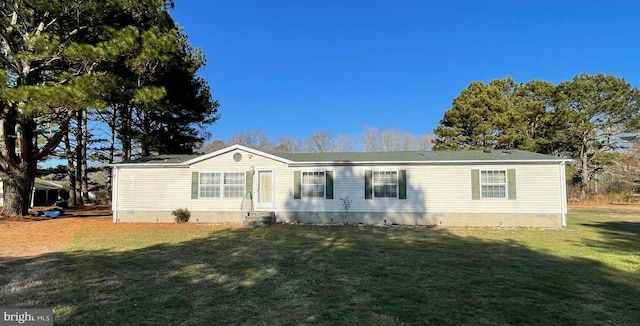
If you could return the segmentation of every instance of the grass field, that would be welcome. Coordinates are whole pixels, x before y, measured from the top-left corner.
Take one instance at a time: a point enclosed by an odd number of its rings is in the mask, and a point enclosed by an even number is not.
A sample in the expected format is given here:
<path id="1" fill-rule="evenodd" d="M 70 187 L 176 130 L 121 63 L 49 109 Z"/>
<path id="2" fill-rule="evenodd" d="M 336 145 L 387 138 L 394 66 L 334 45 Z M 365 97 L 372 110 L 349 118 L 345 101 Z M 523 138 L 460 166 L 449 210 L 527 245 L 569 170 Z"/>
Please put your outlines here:
<path id="1" fill-rule="evenodd" d="M 640 321 L 640 209 L 578 208 L 570 210 L 568 228 L 563 230 L 475 228 L 429 229 L 425 228 L 329 227 L 284 225 L 254 229 L 222 229 L 193 225 L 87 228 L 76 233 L 66 249 L 31 257 L 0 258 L 0 307 L 55 308 L 56 325 L 439 325 L 637 325 Z"/>

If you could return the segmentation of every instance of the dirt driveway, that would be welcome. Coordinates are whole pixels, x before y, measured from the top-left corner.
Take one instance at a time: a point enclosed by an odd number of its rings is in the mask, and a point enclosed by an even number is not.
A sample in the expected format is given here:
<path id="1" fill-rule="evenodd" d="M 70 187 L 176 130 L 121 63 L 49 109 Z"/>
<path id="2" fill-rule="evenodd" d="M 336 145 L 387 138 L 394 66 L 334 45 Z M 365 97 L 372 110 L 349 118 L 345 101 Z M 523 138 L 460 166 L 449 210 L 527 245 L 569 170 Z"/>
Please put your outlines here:
<path id="1" fill-rule="evenodd" d="M 25 257 L 63 250 L 71 246 L 75 237 L 83 231 L 99 229 L 106 231 L 128 229 L 146 229 L 171 228 L 176 226 L 172 223 L 164 223 L 159 225 L 154 223 L 127 223 L 113 224 L 110 206 L 88 206 L 80 209 L 68 209 L 63 216 L 54 219 L 29 217 L 23 218 L 0 218 L 0 257 Z M 227 224 L 218 226 L 221 228 L 238 227 L 239 226 Z M 35 208 L 45 210 L 51 207 Z"/>
<path id="2" fill-rule="evenodd" d="M 111 211 L 109 206 L 92 206 L 87 208 L 66 210 L 64 215 L 55 219 L 28 217 L 20 219 L 12 218 L 0 218 L 0 257 L 18 257 L 31 256 L 61 250 L 69 246 L 75 234 L 84 229 L 109 227 L 111 223 Z"/>

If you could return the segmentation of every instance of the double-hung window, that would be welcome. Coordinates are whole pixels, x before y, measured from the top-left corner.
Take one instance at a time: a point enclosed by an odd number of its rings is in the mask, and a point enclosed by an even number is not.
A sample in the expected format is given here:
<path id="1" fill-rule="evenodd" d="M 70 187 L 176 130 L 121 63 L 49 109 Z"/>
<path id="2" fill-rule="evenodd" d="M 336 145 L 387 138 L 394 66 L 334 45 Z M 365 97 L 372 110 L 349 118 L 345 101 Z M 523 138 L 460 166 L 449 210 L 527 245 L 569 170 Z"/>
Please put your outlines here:
<path id="1" fill-rule="evenodd" d="M 244 196 L 245 190 L 245 172 L 226 172 L 222 173 L 218 172 L 202 172 L 199 176 L 199 198 L 240 198 Z"/>
<path id="2" fill-rule="evenodd" d="M 326 182 L 325 171 L 314 171 L 312 172 L 302 172 L 302 180 L 301 185 L 302 197 L 309 198 L 325 198 L 325 190 Z"/>
<path id="3" fill-rule="evenodd" d="M 199 197 L 204 198 L 213 198 L 220 197 L 220 173 L 200 173 L 199 180 L 200 189 L 199 193 Z"/>
<path id="4" fill-rule="evenodd" d="M 245 192 L 245 172 L 228 172 L 224 174 L 223 186 L 224 190 L 223 193 L 225 198 L 240 198 L 244 196 Z"/>
<path id="5" fill-rule="evenodd" d="M 507 198 L 507 174 L 505 170 L 484 170 L 480 172 L 480 184 L 481 194 L 482 198 L 493 198 L 502 199 Z"/>
<path id="6" fill-rule="evenodd" d="M 373 194 L 374 198 L 398 198 L 398 178 L 397 171 L 372 171 L 372 178 Z"/>

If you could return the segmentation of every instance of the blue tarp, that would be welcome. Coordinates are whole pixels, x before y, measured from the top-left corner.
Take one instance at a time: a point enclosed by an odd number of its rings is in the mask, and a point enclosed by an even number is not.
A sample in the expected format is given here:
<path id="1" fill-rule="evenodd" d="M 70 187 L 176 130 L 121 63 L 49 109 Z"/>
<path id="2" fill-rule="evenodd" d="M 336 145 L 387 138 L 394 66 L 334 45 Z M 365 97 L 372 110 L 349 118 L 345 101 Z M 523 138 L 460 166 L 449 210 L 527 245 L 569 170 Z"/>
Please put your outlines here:
<path id="1" fill-rule="evenodd" d="M 50 217 L 53 218 L 61 216 L 64 212 L 64 210 L 60 208 L 55 208 L 45 211 L 35 211 L 33 215 L 37 217 L 42 216 Z"/>

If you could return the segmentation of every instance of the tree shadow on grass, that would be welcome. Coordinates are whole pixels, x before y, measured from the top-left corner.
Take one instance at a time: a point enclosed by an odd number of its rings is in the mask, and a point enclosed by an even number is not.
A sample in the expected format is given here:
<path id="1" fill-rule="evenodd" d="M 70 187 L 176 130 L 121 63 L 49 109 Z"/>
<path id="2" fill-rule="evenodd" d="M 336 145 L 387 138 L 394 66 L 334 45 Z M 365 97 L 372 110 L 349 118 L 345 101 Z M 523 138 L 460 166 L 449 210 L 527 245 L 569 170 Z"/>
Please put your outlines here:
<path id="1" fill-rule="evenodd" d="M 638 254 L 640 251 L 640 222 L 616 221 L 606 221 L 608 222 L 584 223 L 581 225 L 596 229 L 599 234 L 603 236 L 604 240 L 600 241 L 591 240 L 587 241 L 587 245 L 597 247 L 603 250 L 612 250 L 629 253 L 634 253 Z"/>
<path id="2" fill-rule="evenodd" d="M 234 229 L 212 232 L 209 236 L 174 244 L 161 244 L 128 251 L 95 250 L 48 254 L 32 258 L 0 260 L 0 307 L 55 307 L 56 325 L 211 325 L 356 324 L 383 325 L 404 324 L 473 325 L 512 324 L 548 325 L 632 324 L 640 320 L 640 276 L 613 269 L 593 259 L 566 259 L 534 251 L 515 241 L 492 241 L 456 236 L 444 230 L 416 228 L 277 226 L 263 229 Z M 616 272 L 619 278 L 608 277 Z"/>

